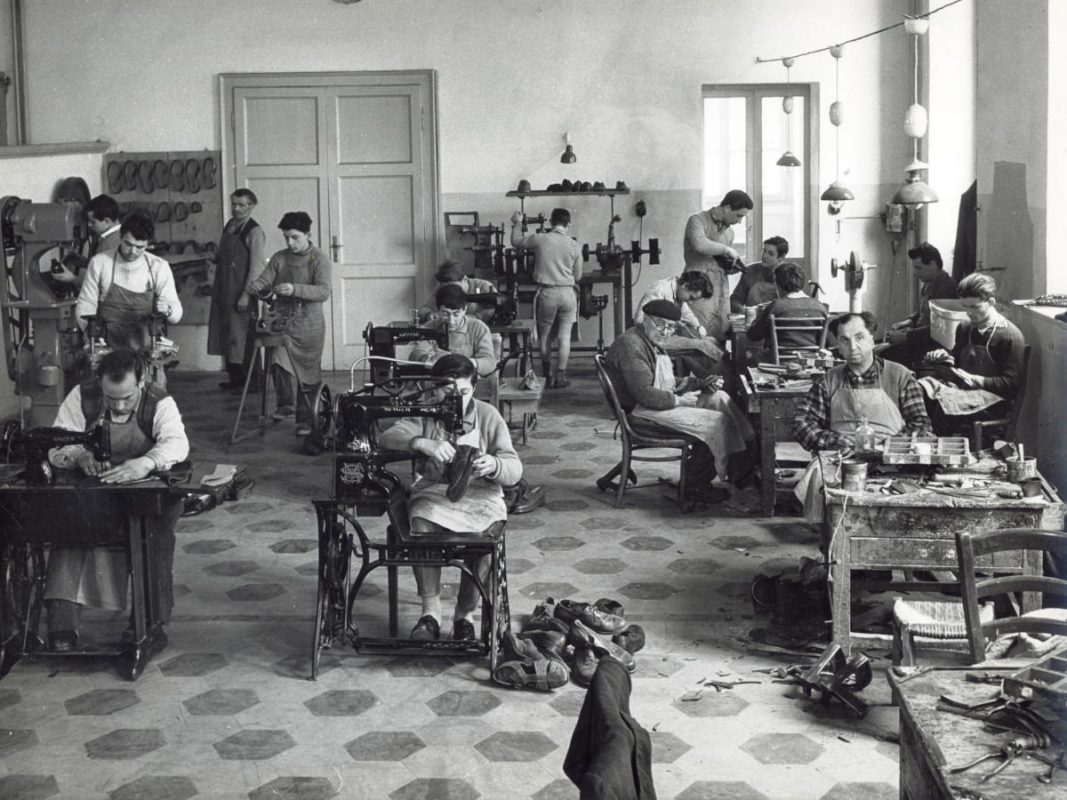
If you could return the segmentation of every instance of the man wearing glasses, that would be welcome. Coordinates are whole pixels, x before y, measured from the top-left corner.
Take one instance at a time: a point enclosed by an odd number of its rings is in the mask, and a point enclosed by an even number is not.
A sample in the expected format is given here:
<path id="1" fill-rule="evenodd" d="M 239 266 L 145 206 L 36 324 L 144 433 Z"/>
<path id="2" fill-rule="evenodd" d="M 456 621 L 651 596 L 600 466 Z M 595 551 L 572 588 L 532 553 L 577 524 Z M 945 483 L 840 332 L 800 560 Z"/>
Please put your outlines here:
<path id="1" fill-rule="evenodd" d="M 686 467 L 688 499 L 705 504 L 720 502 L 730 496 L 728 490 L 710 485 L 719 472 L 737 487 L 750 480 L 756 462 L 753 429 L 741 411 L 722 389 L 722 379 L 718 377 L 703 381 L 690 377 L 675 378 L 671 357 L 664 350 L 664 345 L 674 334 L 681 319 L 681 309 L 670 300 L 658 299 L 643 305 L 643 321 L 626 331 L 612 345 L 605 356 L 605 364 L 622 406 L 636 427 L 658 435 L 681 433 L 695 442 Z"/>
<path id="2" fill-rule="evenodd" d="M 485 388 L 477 394 L 480 399 L 488 399 L 491 392 L 490 382 L 486 379 L 496 371 L 497 361 L 492 342 L 492 335 L 488 326 L 480 320 L 467 314 L 467 295 L 459 285 L 449 284 L 438 288 L 435 298 L 438 316 L 426 326 L 438 330 L 448 330 L 448 350 L 440 349 L 435 342 L 423 341 L 416 344 L 410 354 L 411 360 L 433 363 L 447 353 L 454 353 L 466 356 L 475 361 L 479 378 L 485 380 Z"/>

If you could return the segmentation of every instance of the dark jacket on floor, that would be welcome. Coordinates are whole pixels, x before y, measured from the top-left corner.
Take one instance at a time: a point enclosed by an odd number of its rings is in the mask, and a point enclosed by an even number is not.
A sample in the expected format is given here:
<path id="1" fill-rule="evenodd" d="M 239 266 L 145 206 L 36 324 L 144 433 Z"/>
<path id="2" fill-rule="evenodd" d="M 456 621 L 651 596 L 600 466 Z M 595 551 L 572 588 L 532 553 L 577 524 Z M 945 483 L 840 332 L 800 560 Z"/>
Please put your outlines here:
<path id="1" fill-rule="evenodd" d="M 622 663 L 605 656 L 600 662 L 584 701 L 563 766 L 565 774 L 580 790 L 580 800 L 655 800 L 656 796 L 651 773 L 651 743 L 649 735 L 629 714 L 629 700 L 632 683 L 629 675 Z"/>

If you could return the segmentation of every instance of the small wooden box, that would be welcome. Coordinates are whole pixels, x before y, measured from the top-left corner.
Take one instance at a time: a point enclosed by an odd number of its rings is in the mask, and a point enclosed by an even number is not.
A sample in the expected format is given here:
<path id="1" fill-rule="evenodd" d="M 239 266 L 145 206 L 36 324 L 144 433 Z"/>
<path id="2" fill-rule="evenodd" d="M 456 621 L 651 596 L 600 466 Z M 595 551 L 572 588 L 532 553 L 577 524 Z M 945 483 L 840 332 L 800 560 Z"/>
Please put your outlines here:
<path id="1" fill-rule="evenodd" d="M 964 437 L 902 437 L 890 437 L 886 442 L 882 461 L 887 464 L 936 465 L 962 466 L 971 462 L 968 440 Z"/>

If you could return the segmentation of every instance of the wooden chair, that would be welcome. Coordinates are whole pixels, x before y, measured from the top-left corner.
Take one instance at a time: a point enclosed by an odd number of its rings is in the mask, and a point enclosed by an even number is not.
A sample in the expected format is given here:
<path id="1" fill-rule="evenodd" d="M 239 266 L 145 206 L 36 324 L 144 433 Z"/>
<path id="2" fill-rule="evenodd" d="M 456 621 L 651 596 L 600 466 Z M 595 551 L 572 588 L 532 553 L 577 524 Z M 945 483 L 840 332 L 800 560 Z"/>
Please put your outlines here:
<path id="1" fill-rule="evenodd" d="M 828 334 L 829 318 L 828 314 L 818 317 L 784 317 L 771 313 L 769 317 L 771 325 L 771 334 L 770 339 L 772 360 L 775 365 L 780 364 L 781 357 L 792 354 L 805 353 L 814 354 L 825 347 Z M 810 337 L 813 333 L 817 343 L 809 345 L 796 345 L 780 346 L 779 341 L 780 332 L 798 332 Z"/>
<path id="2" fill-rule="evenodd" d="M 979 600 L 1020 592 L 1041 592 L 1067 598 L 1067 580 L 1033 575 L 1003 575 L 999 577 L 978 576 L 977 570 L 990 571 L 990 566 L 978 566 L 980 557 L 987 564 L 998 563 L 995 554 L 1022 551 L 1051 552 L 1067 550 L 1067 533 L 1035 529 L 1013 528 L 974 534 L 958 532 L 956 537 L 961 599 L 931 600 L 896 600 L 893 610 L 894 663 L 914 665 L 916 638 L 925 639 L 924 644 L 966 653 L 970 664 L 985 661 L 986 641 L 1002 633 L 1035 632 L 1067 635 L 1067 622 L 1027 615 L 995 619 L 990 605 L 980 606 Z"/>
<path id="3" fill-rule="evenodd" d="M 685 496 L 686 488 L 686 464 L 693 446 L 692 442 L 684 437 L 668 438 L 659 433 L 635 428 L 622 406 L 606 368 L 603 355 L 597 353 L 594 357 L 597 374 L 606 399 L 616 419 L 622 445 L 622 454 L 620 462 L 597 481 L 597 488 L 603 493 L 610 487 L 616 489 L 615 507 L 621 506 L 628 481 L 637 487 L 637 478 L 631 467 L 633 461 L 665 462 L 677 460 L 681 462 L 678 483 L 678 501 L 683 511 L 687 509 Z M 676 449 L 680 451 L 677 455 L 655 456 L 638 454 L 641 450 Z"/>
<path id="4" fill-rule="evenodd" d="M 988 429 L 999 429 L 1003 432 L 1001 438 L 1007 441 L 1014 440 L 1017 423 L 1024 403 L 1029 364 L 1031 356 L 1031 345 L 1026 345 L 1024 350 L 1019 389 L 1012 401 L 1008 416 L 990 420 L 977 420 L 973 422 L 972 443 L 973 451 L 977 452 L 982 449 L 984 436 Z"/>

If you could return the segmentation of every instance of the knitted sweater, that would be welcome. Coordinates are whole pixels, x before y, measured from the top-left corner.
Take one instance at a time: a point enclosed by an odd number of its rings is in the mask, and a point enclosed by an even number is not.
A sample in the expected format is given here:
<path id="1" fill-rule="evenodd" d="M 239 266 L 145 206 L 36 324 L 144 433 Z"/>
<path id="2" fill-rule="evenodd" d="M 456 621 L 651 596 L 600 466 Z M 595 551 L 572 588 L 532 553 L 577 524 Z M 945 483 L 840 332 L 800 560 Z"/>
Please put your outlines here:
<path id="1" fill-rule="evenodd" d="M 656 358 L 658 351 L 641 327 L 636 326 L 627 330 L 613 342 L 605 357 L 605 366 L 624 410 L 629 413 L 638 405 L 654 410 L 663 410 L 675 407 L 677 399 L 673 392 L 654 388 Z"/>

